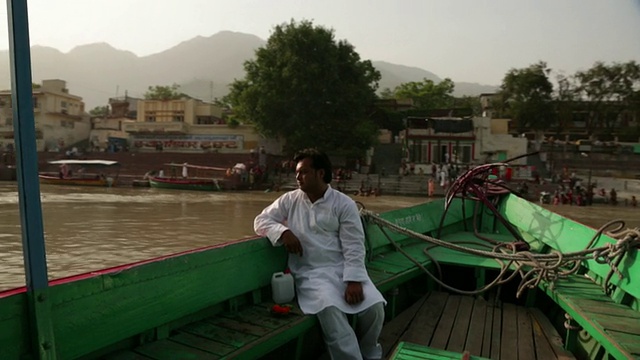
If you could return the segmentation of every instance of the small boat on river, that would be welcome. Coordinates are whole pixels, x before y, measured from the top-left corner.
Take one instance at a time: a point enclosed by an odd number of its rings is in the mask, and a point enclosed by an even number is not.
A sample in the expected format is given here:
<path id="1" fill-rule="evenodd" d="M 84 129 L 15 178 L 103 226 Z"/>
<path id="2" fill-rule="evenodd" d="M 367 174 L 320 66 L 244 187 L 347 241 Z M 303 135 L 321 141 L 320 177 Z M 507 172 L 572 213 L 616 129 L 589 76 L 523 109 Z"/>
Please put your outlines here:
<path id="1" fill-rule="evenodd" d="M 221 191 L 225 189 L 224 184 L 227 182 L 224 177 L 225 173 L 228 170 L 224 168 L 214 167 L 193 165 L 185 163 L 183 164 L 169 163 L 164 165 L 169 169 L 169 176 L 162 171 L 153 175 L 149 175 L 148 178 L 150 187 L 155 188 L 185 190 L 214 191 Z M 190 177 L 189 173 L 193 174 Z"/>
<path id="2" fill-rule="evenodd" d="M 43 172 L 39 174 L 41 184 L 69 185 L 76 186 L 90 186 L 109 187 L 116 186 L 118 178 L 118 171 L 113 172 L 113 169 L 118 169 L 120 165 L 118 161 L 96 160 L 82 160 L 67 159 L 50 161 L 47 163 L 58 167 L 58 172 Z"/>

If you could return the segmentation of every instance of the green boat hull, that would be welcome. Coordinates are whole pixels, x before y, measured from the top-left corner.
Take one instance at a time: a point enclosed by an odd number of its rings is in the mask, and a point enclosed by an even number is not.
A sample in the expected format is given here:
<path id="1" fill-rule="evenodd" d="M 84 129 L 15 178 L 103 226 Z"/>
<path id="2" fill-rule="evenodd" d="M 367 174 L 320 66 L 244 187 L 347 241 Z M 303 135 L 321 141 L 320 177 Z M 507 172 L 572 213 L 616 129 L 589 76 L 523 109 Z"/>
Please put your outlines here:
<path id="1" fill-rule="evenodd" d="M 117 357 L 124 358 L 148 357 L 160 359 L 187 356 L 191 358 L 258 358 L 275 351 L 273 358 L 315 358 L 322 350 L 322 341 L 315 317 L 298 315 L 287 319 L 270 318 L 264 306 L 270 302 L 270 275 L 286 268 L 287 255 L 282 247 L 273 247 L 266 238 L 237 241 L 143 262 L 53 281 L 48 288 L 34 298 L 46 305 L 48 312 L 39 316 L 51 323 L 52 339 L 33 339 L 30 330 L 32 316 L 27 312 L 29 296 L 22 288 L 0 293 L 0 347 L 3 359 L 39 358 L 43 354 L 53 354 L 60 359 Z M 634 357 L 640 333 L 633 332 L 640 317 L 640 286 L 638 278 L 640 263 L 632 261 L 638 255 L 634 252 L 617 266 L 624 277 L 612 277 L 613 295 L 604 296 L 597 285 L 606 275 L 609 268 L 592 260 L 583 263 L 583 271 L 596 281 L 582 277 L 550 288 L 543 283 L 526 295 L 527 305 L 542 308 L 553 323 L 562 323 L 565 311 L 581 328 L 593 335 L 573 337 L 560 327 L 566 347 L 586 358 L 600 359 L 605 354 L 614 358 Z M 390 244 L 390 240 L 398 242 L 407 253 L 432 270 L 432 257 L 448 270 L 444 275 L 456 285 L 469 288 L 485 284 L 490 273 L 496 271 L 496 260 L 456 252 L 445 248 L 431 249 L 429 258 L 424 252 L 425 244 L 403 234 L 383 230 L 372 223 L 366 222 L 368 256 L 367 265 L 371 278 L 388 300 L 386 312 L 390 321 L 412 305 L 416 298 L 438 288 L 421 270 Z M 510 195 L 500 204 L 499 211 L 530 245 L 533 251 L 547 252 L 552 249 L 568 252 L 583 248 L 596 231 Z M 439 201 L 380 214 L 382 218 L 421 234 L 432 234 L 451 242 L 469 241 L 474 236 L 472 228 L 475 222 L 481 233 L 502 241 L 511 237 L 506 228 L 485 211 L 480 219 L 474 219 L 472 210 L 463 211 L 462 201 L 455 200 L 447 218 L 440 224 L 443 203 Z M 624 314 L 612 320 L 612 314 L 584 316 L 584 308 Z M 594 243 L 593 248 L 614 240 L 603 235 Z M 46 349 L 41 346 L 34 351 L 34 342 L 45 343 Z M 620 325 L 625 324 L 626 332 L 620 336 Z"/>
<path id="2" fill-rule="evenodd" d="M 163 189 L 183 190 L 204 191 L 221 191 L 222 189 L 218 181 L 211 179 L 171 179 L 167 178 L 163 179 L 153 178 L 149 178 L 149 187 Z"/>

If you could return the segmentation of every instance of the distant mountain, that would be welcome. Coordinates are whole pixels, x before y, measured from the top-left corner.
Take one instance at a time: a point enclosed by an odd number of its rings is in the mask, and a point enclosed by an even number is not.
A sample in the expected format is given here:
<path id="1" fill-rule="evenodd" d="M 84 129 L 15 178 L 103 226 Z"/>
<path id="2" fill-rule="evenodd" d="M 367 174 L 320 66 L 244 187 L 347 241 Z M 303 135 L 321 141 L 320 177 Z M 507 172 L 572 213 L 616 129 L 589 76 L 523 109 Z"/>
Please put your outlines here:
<path id="1" fill-rule="evenodd" d="M 83 97 L 87 110 L 107 103 L 109 97 L 122 96 L 127 92 L 130 96 L 142 97 L 149 86 L 179 84 L 180 91 L 200 99 L 207 100 L 224 96 L 228 91 L 228 86 L 233 80 L 244 76 L 243 63 L 254 56 L 256 50 L 267 42 L 254 35 L 227 31 L 223 31 L 208 37 L 198 36 L 159 53 L 140 57 L 129 51 L 119 50 L 106 43 L 97 43 L 78 46 L 65 54 L 51 47 L 39 46 L 31 47 L 33 81 L 38 83 L 45 79 L 66 79 L 70 93 Z M 381 73 L 380 90 L 387 88 L 394 88 L 401 83 L 426 79 L 437 81 L 442 80 L 436 75 L 423 69 L 373 60 L 373 64 Z M 496 86 L 465 83 L 456 83 L 455 95 L 477 95 L 481 93 L 495 91 Z M 9 61 L 8 50 L 0 51 L 0 88 L 5 89 L 10 87 Z"/>

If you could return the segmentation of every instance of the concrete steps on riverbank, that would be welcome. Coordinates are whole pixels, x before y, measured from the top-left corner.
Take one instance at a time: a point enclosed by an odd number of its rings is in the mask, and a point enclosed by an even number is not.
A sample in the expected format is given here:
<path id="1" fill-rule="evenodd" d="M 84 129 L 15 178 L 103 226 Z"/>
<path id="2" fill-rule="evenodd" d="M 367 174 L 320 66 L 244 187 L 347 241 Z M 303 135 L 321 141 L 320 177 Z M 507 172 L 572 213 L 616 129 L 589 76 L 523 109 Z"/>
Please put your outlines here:
<path id="1" fill-rule="evenodd" d="M 330 185 L 334 188 L 338 188 L 344 192 L 350 194 L 358 193 L 363 183 L 365 188 L 379 188 L 381 191 L 381 195 L 428 196 L 427 190 L 429 175 L 414 175 L 404 176 L 394 175 L 380 176 L 376 174 L 371 175 L 361 174 L 354 174 L 351 179 L 339 181 L 335 178 Z M 297 188 L 297 184 L 293 175 L 289 175 L 289 177 L 282 176 L 280 189 L 283 191 L 289 191 Z M 444 196 L 444 190 L 436 184 L 434 196 Z"/>

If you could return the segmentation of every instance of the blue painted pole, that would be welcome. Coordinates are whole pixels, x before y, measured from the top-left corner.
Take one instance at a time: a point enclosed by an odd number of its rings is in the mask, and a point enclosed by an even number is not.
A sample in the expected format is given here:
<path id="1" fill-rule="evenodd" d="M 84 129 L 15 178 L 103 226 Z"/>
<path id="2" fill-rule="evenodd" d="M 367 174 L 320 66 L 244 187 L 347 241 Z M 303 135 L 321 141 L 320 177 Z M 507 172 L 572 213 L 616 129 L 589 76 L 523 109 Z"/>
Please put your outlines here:
<path id="1" fill-rule="evenodd" d="M 9 32 L 14 137 L 16 146 L 16 158 L 20 216 L 30 324 L 30 334 L 32 334 L 32 353 L 41 359 L 56 359 L 55 347 L 50 312 L 50 302 L 48 296 L 48 280 L 39 183 L 35 125 L 33 108 L 31 66 L 27 0 L 7 0 L 7 8 Z"/>

